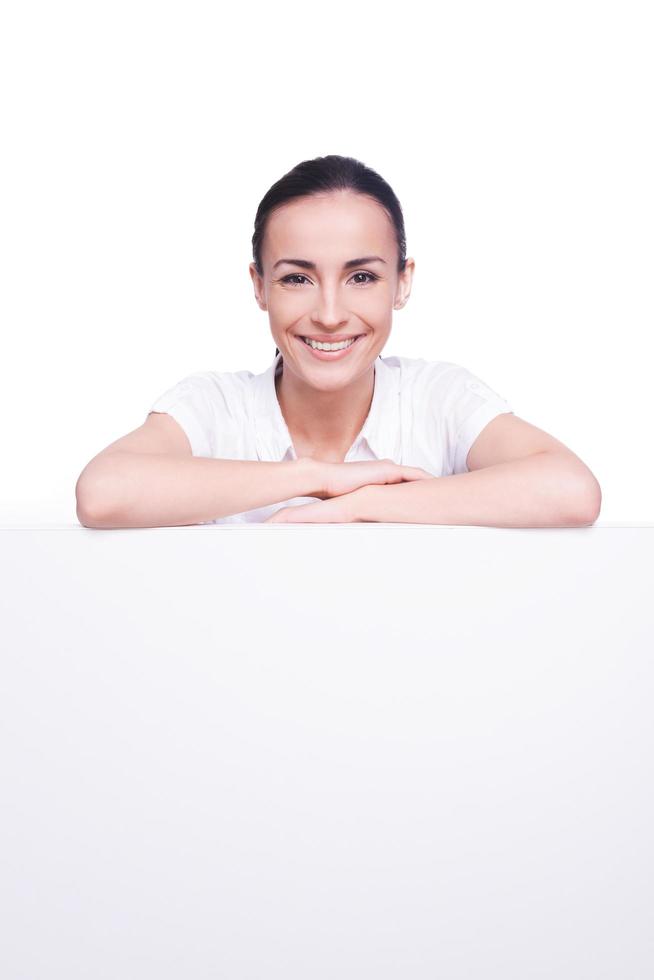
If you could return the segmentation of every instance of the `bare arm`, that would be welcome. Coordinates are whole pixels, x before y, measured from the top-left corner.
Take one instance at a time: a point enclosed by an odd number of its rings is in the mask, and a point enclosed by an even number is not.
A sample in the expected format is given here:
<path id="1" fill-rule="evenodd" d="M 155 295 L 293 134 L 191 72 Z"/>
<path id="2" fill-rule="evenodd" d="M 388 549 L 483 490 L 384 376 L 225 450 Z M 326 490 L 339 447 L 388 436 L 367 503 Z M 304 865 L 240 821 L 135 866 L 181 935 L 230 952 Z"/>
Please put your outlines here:
<path id="1" fill-rule="evenodd" d="M 319 464 L 309 457 L 279 462 L 270 461 L 218 459 L 157 453 L 138 453 L 130 451 L 115 451 L 92 460 L 81 474 L 76 484 L 77 517 L 84 526 L 98 528 L 182 526 L 201 523 L 283 501 L 298 496 L 317 496 L 321 476 Z"/>
<path id="2" fill-rule="evenodd" d="M 469 472 L 394 486 L 366 486 L 351 494 L 352 519 L 365 522 L 418 523 L 516 528 L 588 526 L 598 520 L 601 504 L 601 491 L 596 479 L 583 463 L 568 453 L 544 451 L 519 459 L 490 466 Z"/>

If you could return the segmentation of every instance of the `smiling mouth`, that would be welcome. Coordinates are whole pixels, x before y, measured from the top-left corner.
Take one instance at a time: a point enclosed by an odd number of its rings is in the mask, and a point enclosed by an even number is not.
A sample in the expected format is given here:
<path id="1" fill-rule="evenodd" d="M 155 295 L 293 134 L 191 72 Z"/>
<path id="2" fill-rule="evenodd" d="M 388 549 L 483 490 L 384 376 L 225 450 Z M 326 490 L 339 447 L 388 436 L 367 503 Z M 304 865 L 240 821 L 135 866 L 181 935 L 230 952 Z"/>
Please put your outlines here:
<path id="1" fill-rule="evenodd" d="M 352 347 L 363 335 L 354 335 L 346 341 L 334 341 L 328 342 L 316 341 L 310 338 L 300 335 L 296 335 L 301 342 L 306 346 L 315 351 L 323 353 L 339 353 Z M 332 344 L 339 345 L 333 347 Z"/>

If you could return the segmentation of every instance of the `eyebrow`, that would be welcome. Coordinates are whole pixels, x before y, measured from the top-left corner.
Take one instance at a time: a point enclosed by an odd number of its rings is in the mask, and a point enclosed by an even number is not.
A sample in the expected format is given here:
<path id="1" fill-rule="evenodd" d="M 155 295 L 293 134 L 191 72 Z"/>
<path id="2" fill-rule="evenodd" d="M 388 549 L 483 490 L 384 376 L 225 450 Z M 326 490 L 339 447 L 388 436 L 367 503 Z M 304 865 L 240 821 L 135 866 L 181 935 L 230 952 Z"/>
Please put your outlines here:
<path id="1" fill-rule="evenodd" d="M 316 270 L 316 264 L 307 260 L 295 258 L 285 258 L 277 261 L 273 266 L 273 270 L 281 264 L 285 263 L 298 266 L 307 269 Z M 343 268 L 348 269 L 360 265 L 378 261 L 386 264 L 384 259 L 378 256 L 365 256 L 349 260 L 344 263 Z"/>

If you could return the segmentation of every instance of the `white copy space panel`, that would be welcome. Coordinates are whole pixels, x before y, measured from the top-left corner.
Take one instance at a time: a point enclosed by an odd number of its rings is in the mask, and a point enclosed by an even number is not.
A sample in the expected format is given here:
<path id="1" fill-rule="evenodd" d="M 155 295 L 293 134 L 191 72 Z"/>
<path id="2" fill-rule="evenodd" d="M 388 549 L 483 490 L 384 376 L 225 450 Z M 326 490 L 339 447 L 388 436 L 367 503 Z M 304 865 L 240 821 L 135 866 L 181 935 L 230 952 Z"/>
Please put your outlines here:
<path id="1" fill-rule="evenodd" d="M 356 525 L 244 525 L 105 531 L 77 528 L 0 530 L 2 584 L 0 887 L 0 975 L 7 980 L 309 980 L 532 980 L 644 980 L 654 975 L 652 721 L 654 627 L 651 609 L 654 528 L 609 526 L 573 529 L 514 529 L 360 524 Z"/>

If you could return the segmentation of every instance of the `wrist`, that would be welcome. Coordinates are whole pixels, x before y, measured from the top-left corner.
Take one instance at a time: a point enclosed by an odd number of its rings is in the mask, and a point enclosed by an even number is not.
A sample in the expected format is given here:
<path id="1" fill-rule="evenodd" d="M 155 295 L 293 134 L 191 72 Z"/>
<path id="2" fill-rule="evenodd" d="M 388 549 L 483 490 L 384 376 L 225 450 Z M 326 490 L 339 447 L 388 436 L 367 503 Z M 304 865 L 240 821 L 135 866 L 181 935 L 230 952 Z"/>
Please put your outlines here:
<path id="1" fill-rule="evenodd" d="M 379 485 L 371 484 L 369 485 L 364 485 L 348 495 L 348 505 L 350 512 L 350 519 L 354 522 L 374 522 L 378 519 L 373 516 L 374 512 L 373 501 L 377 492 L 380 488 Z"/>
<path id="2" fill-rule="evenodd" d="M 305 489 L 301 496 L 308 496 L 323 497 L 325 494 L 325 463 L 308 456 L 298 458 L 295 462 L 296 467 L 302 472 L 303 488 Z"/>

